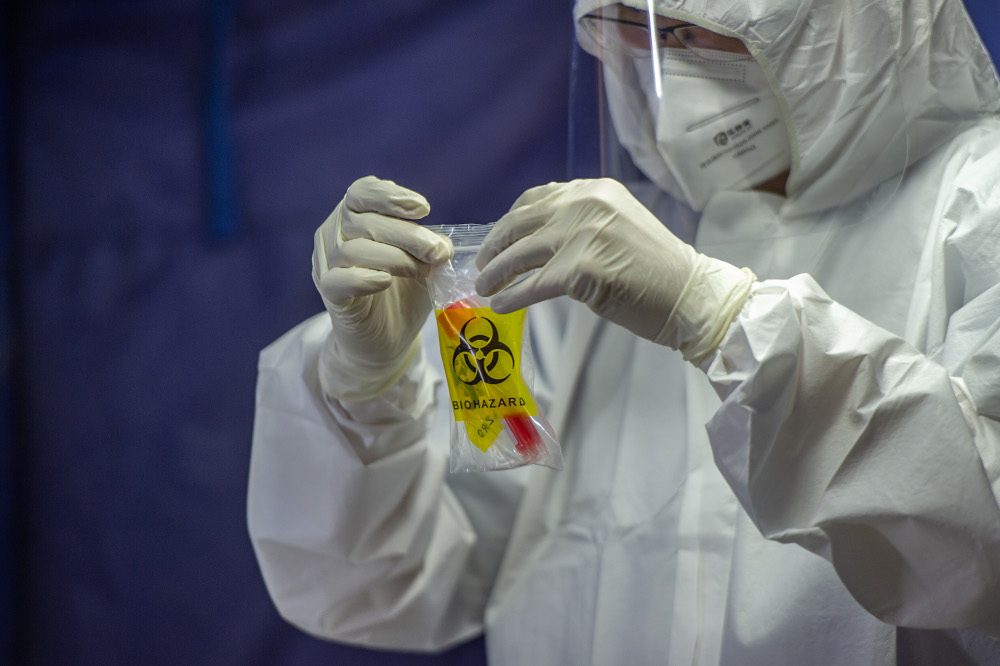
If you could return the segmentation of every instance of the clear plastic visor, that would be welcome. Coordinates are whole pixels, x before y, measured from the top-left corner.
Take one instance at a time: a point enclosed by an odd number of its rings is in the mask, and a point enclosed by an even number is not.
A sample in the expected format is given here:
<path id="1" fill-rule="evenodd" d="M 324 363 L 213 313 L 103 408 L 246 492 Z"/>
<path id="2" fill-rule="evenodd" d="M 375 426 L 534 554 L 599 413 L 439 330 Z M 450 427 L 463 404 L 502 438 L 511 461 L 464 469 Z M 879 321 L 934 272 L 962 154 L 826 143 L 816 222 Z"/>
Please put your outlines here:
<path id="1" fill-rule="evenodd" d="M 749 189 L 788 173 L 791 153 L 777 100 L 752 55 L 741 40 L 692 23 L 619 4 L 601 7 L 579 18 L 580 43 L 603 63 L 603 79 L 613 131 L 642 173 L 658 187 L 699 212 L 715 192 L 730 189 Z M 781 182 L 772 188 L 783 193 Z"/>
<path id="2" fill-rule="evenodd" d="M 876 50 L 865 79 L 857 83 L 845 74 L 838 81 L 803 84 L 798 79 L 789 84 L 799 96 L 790 100 L 773 79 L 777 74 L 758 62 L 741 39 L 680 19 L 657 15 L 651 2 L 647 10 L 617 4 L 602 6 L 577 17 L 578 48 L 574 53 L 569 172 L 577 176 L 603 175 L 662 194 L 699 214 L 717 193 L 754 190 L 786 197 L 786 211 L 791 215 L 823 209 L 867 195 L 874 210 L 883 207 L 902 180 L 909 157 L 905 99 L 894 54 Z M 896 38 L 883 6 L 873 4 L 871 19 L 854 41 L 877 44 Z M 789 55 L 795 74 L 828 68 L 827 50 L 837 47 L 824 43 L 818 54 L 812 51 Z"/>

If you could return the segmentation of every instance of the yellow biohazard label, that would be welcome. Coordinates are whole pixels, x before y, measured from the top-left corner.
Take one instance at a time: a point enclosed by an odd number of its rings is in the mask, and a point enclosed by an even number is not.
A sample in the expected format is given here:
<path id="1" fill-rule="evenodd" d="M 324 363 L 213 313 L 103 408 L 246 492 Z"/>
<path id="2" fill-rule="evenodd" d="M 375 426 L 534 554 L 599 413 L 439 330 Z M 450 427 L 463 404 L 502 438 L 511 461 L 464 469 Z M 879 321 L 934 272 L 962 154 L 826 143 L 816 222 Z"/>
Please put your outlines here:
<path id="1" fill-rule="evenodd" d="M 455 420 L 464 423 L 471 442 L 484 452 L 493 444 L 503 427 L 503 420 L 537 415 L 537 407 L 521 375 L 521 349 L 525 310 L 503 315 L 497 314 L 487 307 L 453 307 L 436 311 L 441 353 Z"/>

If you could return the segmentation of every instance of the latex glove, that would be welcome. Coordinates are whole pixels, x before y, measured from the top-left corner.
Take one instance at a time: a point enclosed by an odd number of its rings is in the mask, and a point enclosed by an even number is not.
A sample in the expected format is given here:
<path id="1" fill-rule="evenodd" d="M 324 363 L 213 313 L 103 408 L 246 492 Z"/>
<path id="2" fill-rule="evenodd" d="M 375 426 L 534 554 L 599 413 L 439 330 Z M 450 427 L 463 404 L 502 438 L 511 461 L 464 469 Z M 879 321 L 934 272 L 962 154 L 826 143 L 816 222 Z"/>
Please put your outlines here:
<path id="1" fill-rule="evenodd" d="M 448 259 L 453 254 L 449 240 L 410 221 L 425 217 L 431 211 L 428 202 L 420 195 L 390 181 L 368 176 L 353 182 L 341 202 L 314 234 L 313 278 L 331 318 L 333 332 L 320 357 L 321 366 L 320 381 L 328 395 L 342 400 L 359 401 L 373 398 L 391 387 L 404 372 L 419 348 L 418 333 L 432 306 L 424 279 L 432 266 Z"/>
<path id="2" fill-rule="evenodd" d="M 717 347 L 730 323 L 748 297 L 754 277 L 751 272 L 701 254 L 677 238 L 621 184 L 608 178 L 549 184 L 526 191 L 496 224 L 476 256 L 481 272 L 476 281 L 476 290 L 491 298 L 491 307 L 502 314 L 564 294 L 586 304 L 597 314 L 645 338 L 680 350 L 686 360 L 698 363 Z M 537 268 L 537 272 L 503 289 L 520 275 Z"/>

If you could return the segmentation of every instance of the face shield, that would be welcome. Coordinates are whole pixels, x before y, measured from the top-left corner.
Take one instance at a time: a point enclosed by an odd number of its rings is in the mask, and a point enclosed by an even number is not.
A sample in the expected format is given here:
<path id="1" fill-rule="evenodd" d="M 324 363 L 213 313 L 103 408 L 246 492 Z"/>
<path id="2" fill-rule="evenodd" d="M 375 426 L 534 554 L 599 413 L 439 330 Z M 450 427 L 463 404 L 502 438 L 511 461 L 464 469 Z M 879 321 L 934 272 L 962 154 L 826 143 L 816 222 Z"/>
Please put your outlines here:
<path id="1" fill-rule="evenodd" d="M 589 112 L 596 120 L 576 121 L 577 126 L 599 126 L 601 174 L 626 182 L 647 178 L 658 189 L 699 212 L 716 192 L 758 189 L 785 195 L 788 178 L 797 168 L 795 112 L 813 113 L 808 105 L 792 110 L 784 97 L 779 97 L 777 80 L 765 70 L 759 48 L 752 52 L 721 19 L 731 20 L 735 26 L 749 21 L 750 11 L 744 2 L 728 2 L 720 17 L 692 17 L 679 10 L 655 11 L 652 1 L 638 5 L 578 3 L 577 40 L 583 52 L 575 55 L 576 79 L 581 82 L 587 69 L 594 68 L 599 104 Z M 860 148 L 874 151 L 854 172 L 837 173 L 842 201 L 869 190 L 890 174 L 901 177 L 906 161 L 904 114 L 899 96 L 881 95 L 879 104 L 897 107 L 880 121 L 877 115 L 865 122 L 870 129 L 884 122 L 896 139 L 886 146 L 869 144 Z M 849 129 L 836 137 L 843 147 L 855 149 Z M 898 89 L 898 76 L 893 68 L 883 77 Z M 855 120 L 846 115 L 837 121 L 846 126 Z M 575 95 L 574 108 L 581 103 L 581 95 Z M 575 156 L 588 155 L 587 151 L 576 149 Z M 577 131 L 574 142 L 583 139 Z"/>
<path id="2" fill-rule="evenodd" d="M 790 166 L 789 144 L 777 101 L 762 70 L 741 41 L 683 20 L 672 19 L 623 5 L 600 7 L 578 19 L 579 41 L 601 61 L 606 100 L 616 138 L 627 151 L 636 167 L 658 187 L 697 210 L 701 210 L 716 191 L 748 189 L 786 174 Z"/>

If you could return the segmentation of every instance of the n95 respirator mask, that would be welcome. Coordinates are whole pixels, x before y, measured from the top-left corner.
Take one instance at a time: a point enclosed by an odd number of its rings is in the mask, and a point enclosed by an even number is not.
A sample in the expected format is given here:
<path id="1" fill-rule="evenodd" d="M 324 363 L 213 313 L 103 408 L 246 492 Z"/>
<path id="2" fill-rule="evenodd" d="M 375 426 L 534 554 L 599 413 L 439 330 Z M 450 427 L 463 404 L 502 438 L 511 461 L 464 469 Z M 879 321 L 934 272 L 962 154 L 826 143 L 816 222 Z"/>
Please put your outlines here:
<path id="1" fill-rule="evenodd" d="M 683 198 L 695 210 L 702 210 L 713 194 L 720 191 L 745 190 L 780 174 L 790 168 L 789 142 L 778 102 L 760 65 L 750 57 L 728 61 L 708 61 L 685 49 L 666 48 L 659 51 L 660 86 L 657 91 L 655 68 L 649 58 L 635 60 L 635 74 L 641 95 L 623 95 L 625 105 L 645 104 L 646 108 L 613 113 L 617 126 L 622 119 L 645 124 L 643 128 L 619 128 L 621 133 L 646 140 L 625 142 L 634 160 L 653 181 L 672 194 Z"/>

